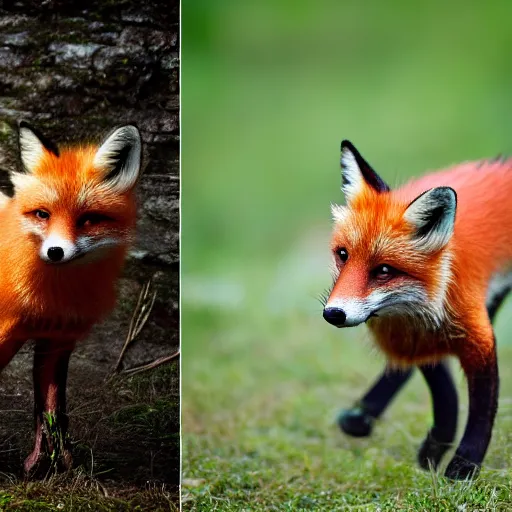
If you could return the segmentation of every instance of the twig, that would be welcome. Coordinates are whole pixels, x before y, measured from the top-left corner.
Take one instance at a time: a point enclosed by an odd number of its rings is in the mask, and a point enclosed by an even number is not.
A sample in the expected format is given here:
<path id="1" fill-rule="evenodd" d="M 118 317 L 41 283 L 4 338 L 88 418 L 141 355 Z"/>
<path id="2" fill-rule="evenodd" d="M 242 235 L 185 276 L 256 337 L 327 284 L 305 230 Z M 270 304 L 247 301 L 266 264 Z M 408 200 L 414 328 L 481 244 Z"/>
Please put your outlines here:
<path id="1" fill-rule="evenodd" d="M 139 295 L 138 300 L 131 319 L 127 336 L 115 366 L 111 374 L 112 375 L 118 373 L 125 353 L 129 345 L 133 342 L 144 326 L 148 319 L 155 302 L 156 296 L 156 291 L 152 290 L 153 281 L 152 278 L 144 284 Z"/>
<path id="2" fill-rule="evenodd" d="M 156 368 L 160 366 L 170 362 L 176 358 L 180 356 L 180 351 L 178 350 L 172 354 L 168 356 L 164 356 L 159 358 L 154 361 L 144 365 L 142 365 L 121 371 L 120 374 L 125 375 L 132 375 Z"/>

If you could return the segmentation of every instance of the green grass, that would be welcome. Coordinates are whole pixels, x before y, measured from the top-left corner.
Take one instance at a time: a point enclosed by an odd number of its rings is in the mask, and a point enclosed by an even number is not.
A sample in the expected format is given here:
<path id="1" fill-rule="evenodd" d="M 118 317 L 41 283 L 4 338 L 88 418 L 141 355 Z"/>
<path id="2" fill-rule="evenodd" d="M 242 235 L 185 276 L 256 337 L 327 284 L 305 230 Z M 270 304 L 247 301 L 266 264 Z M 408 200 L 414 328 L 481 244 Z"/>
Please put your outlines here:
<path id="1" fill-rule="evenodd" d="M 77 471 L 65 475 L 55 476 L 43 482 L 29 482 L 13 484 L 8 491 L 0 492 L 0 511 L 28 512 L 43 511 L 53 512 L 60 511 L 84 512 L 93 510 L 99 512 L 130 512 L 151 510 L 161 512 L 173 512 L 178 510 L 175 496 L 167 495 L 157 488 L 150 488 L 136 492 L 131 492 L 129 497 L 117 496 L 110 496 L 102 486 L 95 480 Z"/>
<path id="2" fill-rule="evenodd" d="M 209 345 L 208 365 L 193 346 L 188 347 L 185 374 L 194 375 L 195 385 L 186 384 L 183 402 L 184 510 L 458 510 L 509 510 L 512 505 L 510 462 L 512 455 L 511 433 L 512 347 L 501 347 L 500 354 L 502 384 L 499 413 L 493 439 L 480 478 L 474 483 L 453 483 L 438 475 L 422 471 L 416 464 L 416 452 L 432 421 L 428 390 L 417 374 L 377 425 L 371 439 L 358 440 L 343 435 L 336 425 L 336 417 L 342 407 L 353 403 L 382 368 L 381 359 L 369 352 L 363 328 L 343 338 L 319 318 L 292 316 L 262 325 L 239 315 L 218 315 L 216 319 L 206 319 L 203 326 L 193 330 L 197 347 Z M 455 363 L 454 372 L 463 399 L 459 425 L 463 428 L 467 411 L 463 375 Z M 216 329 L 217 321 L 230 327 L 220 332 Z"/>
<path id="3" fill-rule="evenodd" d="M 502 381 L 499 416 L 481 477 L 472 484 L 452 483 L 416 468 L 416 451 L 432 421 L 428 393 L 419 375 L 407 386 L 368 441 L 343 437 L 334 423 L 340 408 L 356 400 L 382 368 L 383 360 L 373 351 L 363 328 L 336 332 L 321 319 L 321 308 L 314 298 L 330 283 L 329 260 L 330 201 L 340 202 L 339 142 L 348 137 L 392 186 L 426 171 L 458 162 L 512 152 L 511 67 L 512 36 L 508 26 L 512 11 L 510 2 L 474 3 L 433 1 L 421 4 L 395 0 L 298 3 L 285 0 L 199 2 L 189 0 L 182 5 L 182 312 L 183 391 L 182 395 L 184 510 L 511 510 L 511 443 L 512 338 L 509 321 L 512 303 L 507 303 L 496 321 Z M 453 364 L 462 395 L 465 400 L 464 380 L 457 364 Z M 462 429 L 467 409 L 464 400 L 460 423 Z"/>

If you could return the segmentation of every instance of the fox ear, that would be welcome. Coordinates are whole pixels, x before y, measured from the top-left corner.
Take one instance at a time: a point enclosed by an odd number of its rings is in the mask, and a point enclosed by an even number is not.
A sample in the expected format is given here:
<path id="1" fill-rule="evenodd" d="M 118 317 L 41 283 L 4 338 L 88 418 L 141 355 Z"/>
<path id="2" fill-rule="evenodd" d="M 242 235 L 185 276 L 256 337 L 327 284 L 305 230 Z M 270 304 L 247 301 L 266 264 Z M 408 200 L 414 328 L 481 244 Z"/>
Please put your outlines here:
<path id="1" fill-rule="evenodd" d="M 377 192 L 387 192 L 391 189 L 378 175 L 352 144 L 352 143 L 344 139 L 341 144 L 342 190 L 345 196 L 347 204 L 349 203 L 363 191 L 364 187 L 368 186 Z"/>
<path id="2" fill-rule="evenodd" d="M 104 172 L 104 179 L 106 183 L 120 193 L 130 190 L 136 183 L 139 177 L 141 166 L 141 139 L 139 130 L 133 125 L 127 125 L 117 129 L 110 134 L 99 148 L 93 160 L 93 165 Z"/>
<path id="3" fill-rule="evenodd" d="M 404 219 L 415 227 L 416 231 L 414 237 L 418 248 L 426 252 L 434 252 L 444 247 L 449 241 L 453 233 L 455 220 L 457 201 L 456 191 L 449 187 L 438 187 L 425 192 L 415 199 L 408 207 L 404 215 Z"/>
<path id="4" fill-rule="evenodd" d="M 25 121 L 21 121 L 19 124 L 19 144 L 21 160 L 25 172 L 29 173 L 33 173 L 39 164 L 41 159 L 45 152 L 50 152 L 59 158 L 59 151 L 57 146 L 40 132 Z"/>

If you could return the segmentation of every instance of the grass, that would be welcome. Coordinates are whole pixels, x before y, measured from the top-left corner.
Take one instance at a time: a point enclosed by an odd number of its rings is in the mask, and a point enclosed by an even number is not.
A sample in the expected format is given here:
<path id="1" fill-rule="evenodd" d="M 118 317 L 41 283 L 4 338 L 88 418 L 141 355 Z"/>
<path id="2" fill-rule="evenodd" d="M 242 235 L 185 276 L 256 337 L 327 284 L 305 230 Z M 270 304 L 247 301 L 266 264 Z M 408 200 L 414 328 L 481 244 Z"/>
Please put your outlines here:
<path id="1" fill-rule="evenodd" d="M 512 499 L 510 464 L 512 457 L 511 431 L 512 421 L 512 348 L 507 346 L 500 349 L 502 387 L 499 412 L 493 439 L 480 478 L 474 483 L 453 483 L 438 475 L 422 471 L 416 464 L 416 451 L 432 422 L 428 390 L 417 374 L 377 425 L 372 438 L 360 440 L 342 435 L 336 424 L 336 417 L 342 407 L 353 403 L 382 368 L 382 361 L 367 348 L 363 329 L 343 339 L 320 319 L 298 316 L 271 321 L 264 327 L 258 322 L 247 326 L 247 319 L 236 315 L 220 316 L 193 331 L 198 347 L 202 342 L 210 346 L 208 366 L 193 347 L 189 347 L 185 372 L 193 373 L 196 380 L 192 393 L 186 391 L 183 403 L 184 441 L 183 498 L 185 511 L 304 510 L 510 510 Z M 454 363 L 453 367 L 462 400 L 460 427 L 464 426 L 467 404 L 462 373 Z M 216 321 L 231 327 L 214 335 Z"/>
<path id="2" fill-rule="evenodd" d="M 7 490 L 0 493 L 0 510 L 25 512 L 40 511 L 96 511 L 100 512 L 121 511 L 177 511 L 176 497 L 164 492 L 158 488 L 150 488 L 131 493 L 130 497 L 118 496 L 109 496 L 104 487 L 95 480 L 75 470 L 72 474 L 55 476 L 43 482 L 36 482 L 12 484 Z"/>

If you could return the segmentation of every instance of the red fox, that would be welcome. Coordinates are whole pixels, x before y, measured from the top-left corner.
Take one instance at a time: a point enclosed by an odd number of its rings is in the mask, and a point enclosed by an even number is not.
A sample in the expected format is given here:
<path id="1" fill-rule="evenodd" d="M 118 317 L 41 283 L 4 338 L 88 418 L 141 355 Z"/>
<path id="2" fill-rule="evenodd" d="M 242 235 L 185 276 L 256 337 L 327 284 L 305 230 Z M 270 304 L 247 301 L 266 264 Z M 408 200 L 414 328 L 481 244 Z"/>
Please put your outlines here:
<path id="1" fill-rule="evenodd" d="M 2 264 L 0 287 L 5 292 L 0 295 L 0 368 L 5 367 L 27 339 L 35 339 L 34 382 L 36 430 L 34 450 L 24 463 L 27 474 L 36 470 L 47 454 L 63 468 L 71 466 L 71 456 L 67 440 L 66 383 L 69 357 L 77 341 L 85 337 L 93 325 L 111 311 L 116 301 L 115 287 L 128 248 L 134 236 L 136 217 L 135 187 L 141 170 L 141 141 L 138 129 L 131 125 L 121 127 L 112 132 L 100 146 L 89 145 L 61 149 L 24 121 L 19 124 L 19 143 L 22 171 L 10 174 L 15 191 L 12 198 L 2 197 L 0 207 L 0 257 Z"/>
<path id="2" fill-rule="evenodd" d="M 499 380 L 494 335 L 490 319 L 512 284 L 512 235 L 507 222 L 512 220 L 512 160 L 485 161 L 460 164 L 450 169 L 427 175 L 392 191 L 349 141 L 343 141 L 341 146 L 342 188 L 346 201 L 346 206 L 332 206 L 334 225 L 331 246 L 334 262 L 334 283 L 323 310 L 324 319 L 339 328 L 367 323 L 376 341 L 394 368 L 419 366 L 431 390 L 434 406 L 434 427 L 427 436 L 420 451 L 420 462 L 425 468 L 430 464 L 436 467 L 455 435 L 457 416 L 457 395 L 450 376 L 442 361 L 445 356 L 454 355 L 459 359 L 467 378 L 469 397 L 469 413 L 465 431 L 454 456 L 444 474 L 451 479 L 463 479 L 477 475 L 490 442 L 497 405 Z M 384 375 L 376 388 L 377 416 L 411 372 L 407 369 L 402 380 L 393 372 L 390 380 Z"/>

